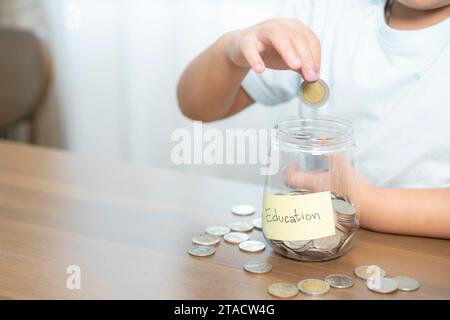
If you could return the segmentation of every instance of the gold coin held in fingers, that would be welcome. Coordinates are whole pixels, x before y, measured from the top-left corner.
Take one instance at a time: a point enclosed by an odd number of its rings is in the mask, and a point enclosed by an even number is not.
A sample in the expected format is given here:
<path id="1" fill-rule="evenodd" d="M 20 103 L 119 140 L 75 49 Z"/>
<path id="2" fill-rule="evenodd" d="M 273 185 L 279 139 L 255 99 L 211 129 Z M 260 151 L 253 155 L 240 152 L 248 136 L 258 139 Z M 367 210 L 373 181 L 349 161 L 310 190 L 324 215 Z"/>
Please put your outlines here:
<path id="1" fill-rule="evenodd" d="M 323 105 L 328 100 L 329 92 L 328 86 L 323 80 L 319 79 L 320 80 L 309 82 L 305 81 L 301 84 L 300 93 L 300 98 L 303 103 L 309 106 L 314 107 L 319 107 Z"/>

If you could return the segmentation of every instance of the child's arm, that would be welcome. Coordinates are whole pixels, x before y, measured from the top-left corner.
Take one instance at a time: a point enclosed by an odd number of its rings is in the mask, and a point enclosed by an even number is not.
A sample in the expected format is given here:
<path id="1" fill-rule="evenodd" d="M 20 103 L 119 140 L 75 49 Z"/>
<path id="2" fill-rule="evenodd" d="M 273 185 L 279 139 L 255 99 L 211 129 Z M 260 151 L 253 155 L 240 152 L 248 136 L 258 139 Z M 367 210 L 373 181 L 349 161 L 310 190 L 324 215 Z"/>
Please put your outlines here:
<path id="1" fill-rule="evenodd" d="M 381 232 L 430 237 L 446 238 L 450 239 L 450 188 L 418 189 L 402 189 L 377 187 L 370 183 L 361 173 L 359 177 L 360 187 L 360 199 L 359 203 L 360 221 L 362 227 L 376 231 Z M 316 192 L 330 190 L 340 193 L 345 194 L 349 187 L 346 179 L 333 179 L 329 172 L 303 172 L 297 163 L 293 163 L 285 169 L 284 176 L 285 184 L 292 189 L 308 189 Z M 343 176 L 351 177 L 355 174 L 352 167 L 338 157 L 329 159 L 335 167 L 339 166 Z"/>
<path id="2" fill-rule="evenodd" d="M 289 69 L 299 71 L 306 80 L 312 81 L 318 78 L 320 66 L 320 45 L 319 41 L 312 31 L 299 21 L 295 19 L 272 19 L 243 30 L 227 33 L 201 54 L 189 65 L 181 77 L 178 86 L 177 95 L 181 111 L 187 116 L 197 120 L 212 121 L 224 118 L 238 112 L 254 102 L 247 94 L 240 85 L 251 67 L 257 72 L 263 72 L 265 68 L 282 69 Z"/>
<path id="3" fill-rule="evenodd" d="M 403 189 L 381 188 L 375 187 L 370 185 L 366 182 L 361 184 L 361 223 L 362 227 L 376 231 L 401 234 L 445 238 L 450 238 L 450 189 L 445 188 L 441 189 Z"/>

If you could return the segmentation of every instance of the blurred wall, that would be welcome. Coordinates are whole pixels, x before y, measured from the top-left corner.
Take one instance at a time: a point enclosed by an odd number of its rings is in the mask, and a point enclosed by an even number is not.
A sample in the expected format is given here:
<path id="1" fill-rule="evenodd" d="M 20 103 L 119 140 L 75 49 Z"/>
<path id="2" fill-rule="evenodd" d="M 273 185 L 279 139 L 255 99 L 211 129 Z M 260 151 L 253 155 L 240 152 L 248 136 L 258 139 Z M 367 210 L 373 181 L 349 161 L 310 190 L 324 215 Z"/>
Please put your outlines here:
<path id="1" fill-rule="evenodd" d="M 182 116 L 178 109 L 175 92 L 177 81 L 183 69 L 193 57 L 210 44 L 225 31 L 246 26 L 274 15 L 286 1 L 282 0 L 259 1 L 255 0 L 66 0 L 27 1 L 31 10 L 27 12 L 16 11 L 14 19 L 9 12 L 7 22 L 30 27 L 39 27 L 43 35 L 48 39 L 54 64 L 54 87 L 40 120 L 39 140 L 42 144 L 59 147 L 91 156 L 129 161 L 261 183 L 258 165 L 209 166 L 205 165 L 175 166 L 170 160 L 170 151 L 174 144 L 170 139 L 171 133 L 178 128 L 192 128 L 192 122 Z M 275 108 L 255 106 L 231 118 L 208 125 L 204 128 L 270 128 L 277 117 L 298 113 L 295 102 Z"/>

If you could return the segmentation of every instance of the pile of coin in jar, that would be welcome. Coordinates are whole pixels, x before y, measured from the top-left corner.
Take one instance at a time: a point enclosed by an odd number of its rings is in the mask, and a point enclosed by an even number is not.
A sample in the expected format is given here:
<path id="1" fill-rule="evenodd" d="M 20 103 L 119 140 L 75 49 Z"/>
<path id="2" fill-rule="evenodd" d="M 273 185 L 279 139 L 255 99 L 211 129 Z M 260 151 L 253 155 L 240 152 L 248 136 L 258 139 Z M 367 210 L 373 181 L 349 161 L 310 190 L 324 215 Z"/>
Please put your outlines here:
<path id="1" fill-rule="evenodd" d="M 292 241 L 286 241 L 266 239 L 274 249 L 280 254 L 293 259 L 305 261 L 323 261 L 333 259 L 338 257 L 349 251 L 353 245 L 359 225 L 359 222 L 354 205 L 344 197 L 331 192 L 332 204 L 334 210 L 336 231 L 335 235 L 319 239 Z M 311 193 L 307 190 L 290 191 L 287 195 L 301 195 Z"/>

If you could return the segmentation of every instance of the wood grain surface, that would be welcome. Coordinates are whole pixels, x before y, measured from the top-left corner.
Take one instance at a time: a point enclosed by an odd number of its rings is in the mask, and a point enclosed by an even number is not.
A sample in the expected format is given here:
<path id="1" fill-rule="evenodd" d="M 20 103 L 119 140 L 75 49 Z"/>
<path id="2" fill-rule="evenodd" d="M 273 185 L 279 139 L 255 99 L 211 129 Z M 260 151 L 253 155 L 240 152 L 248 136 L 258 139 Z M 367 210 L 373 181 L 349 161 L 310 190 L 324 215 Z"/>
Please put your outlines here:
<path id="1" fill-rule="evenodd" d="M 273 282 L 295 283 L 306 278 L 322 278 L 331 273 L 343 273 L 351 275 L 355 265 L 376 264 L 387 270 L 388 275 L 409 275 L 420 281 L 422 287 L 416 292 L 400 292 L 384 295 L 369 291 L 363 281 L 355 278 L 355 286 L 348 289 L 333 289 L 323 297 L 313 298 L 300 294 L 295 299 L 450 299 L 450 241 L 444 240 L 382 234 L 361 230 L 356 247 L 349 253 L 338 259 L 326 262 L 304 263 L 286 259 L 274 253 L 269 247 L 262 253 L 250 254 L 239 251 L 237 246 L 222 242 L 216 246 L 217 252 L 212 257 L 198 258 L 187 255 L 192 236 L 201 233 L 207 225 L 256 218 L 232 216 L 229 207 L 241 203 L 249 203 L 261 210 L 262 186 L 241 183 L 143 166 L 91 159 L 59 151 L 4 142 L 0 142 L 0 298 L 7 299 L 202 299 L 272 299 L 265 289 Z M 272 272 L 262 275 L 249 274 L 242 269 L 243 263 L 256 258 L 264 258 L 274 266 Z M 67 276 L 66 270 L 69 265 L 78 265 L 81 269 L 81 290 L 69 290 L 66 285 Z M 251 238 L 263 239 L 261 231 L 251 231 Z"/>

